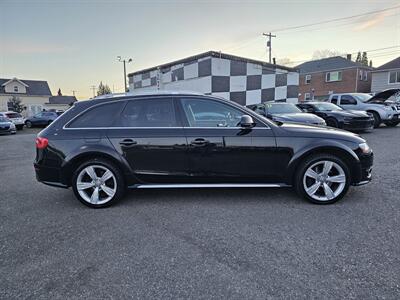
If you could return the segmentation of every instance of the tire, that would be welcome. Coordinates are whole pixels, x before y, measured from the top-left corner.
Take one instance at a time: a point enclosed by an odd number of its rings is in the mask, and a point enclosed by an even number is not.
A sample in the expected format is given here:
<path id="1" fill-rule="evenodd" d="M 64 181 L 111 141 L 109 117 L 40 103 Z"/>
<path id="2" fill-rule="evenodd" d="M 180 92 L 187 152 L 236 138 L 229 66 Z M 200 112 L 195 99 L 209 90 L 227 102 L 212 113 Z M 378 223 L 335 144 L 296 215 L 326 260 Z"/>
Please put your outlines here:
<path id="1" fill-rule="evenodd" d="M 122 198 L 125 190 L 125 180 L 119 168 L 107 160 L 99 158 L 100 159 L 92 159 L 81 164 L 74 173 L 72 180 L 72 188 L 77 199 L 82 203 L 92 208 L 102 208 L 110 206 Z M 106 180 L 102 180 L 102 176 L 107 172 L 109 172 Z M 91 171 L 94 170 L 94 175 Z M 78 184 L 81 187 L 78 189 Z"/>
<path id="2" fill-rule="evenodd" d="M 338 128 L 339 126 L 338 121 L 334 118 L 328 118 L 326 121 L 327 126 L 335 128 Z"/>
<path id="3" fill-rule="evenodd" d="M 24 125 L 18 125 L 16 126 L 17 130 L 23 130 Z"/>
<path id="4" fill-rule="evenodd" d="M 26 121 L 25 126 L 26 124 L 27 128 L 32 128 L 33 127 L 31 122 L 30 121 Z"/>
<path id="5" fill-rule="evenodd" d="M 385 122 L 385 125 L 388 127 L 396 127 L 400 122 L 400 121 L 396 121 L 394 122 Z"/>
<path id="6" fill-rule="evenodd" d="M 336 156 L 328 154 L 316 154 L 305 159 L 298 168 L 295 177 L 295 181 L 294 185 L 299 195 L 311 202 L 317 204 L 331 204 L 336 202 L 342 198 L 347 193 L 350 183 L 350 172 L 348 167 L 343 160 Z M 326 174 L 323 169 L 326 165 L 328 167 L 331 165 L 330 171 Z M 331 181 L 327 178 L 330 178 L 336 181 Z M 333 193 L 328 193 L 330 189 Z M 305 190 L 307 186 L 309 190 Z M 325 185 L 329 186 L 326 189 Z M 324 165 L 326 161 L 328 164 Z M 313 174 L 310 169 L 314 171 Z"/>
<path id="7" fill-rule="evenodd" d="M 374 121 L 374 128 L 378 128 L 379 127 L 381 123 L 381 119 L 379 114 L 376 112 L 369 112 L 373 115 Z"/>

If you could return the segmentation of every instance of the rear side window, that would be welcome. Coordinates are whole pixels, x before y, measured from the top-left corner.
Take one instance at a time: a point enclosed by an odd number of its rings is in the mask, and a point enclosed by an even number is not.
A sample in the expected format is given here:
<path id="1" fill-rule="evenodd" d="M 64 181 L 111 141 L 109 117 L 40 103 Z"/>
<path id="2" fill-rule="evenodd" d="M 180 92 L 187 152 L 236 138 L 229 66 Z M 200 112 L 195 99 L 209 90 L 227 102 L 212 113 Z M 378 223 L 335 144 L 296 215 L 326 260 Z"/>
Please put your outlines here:
<path id="1" fill-rule="evenodd" d="M 178 127 L 175 111 L 173 100 L 169 98 L 160 99 L 154 99 L 132 100 L 128 102 L 115 126 L 124 127 Z"/>
<path id="2" fill-rule="evenodd" d="M 103 104 L 90 109 L 79 116 L 71 122 L 68 126 L 68 128 L 89 128 L 108 127 L 112 126 L 116 118 L 118 118 L 121 111 L 125 103 L 124 101 L 117 101 L 119 102 Z"/>
<path id="3" fill-rule="evenodd" d="M 347 95 L 342 95 L 340 100 L 340 104 L 343 105 L 353 105 L 357 104 L 356 100 L 351 96 Z"/>

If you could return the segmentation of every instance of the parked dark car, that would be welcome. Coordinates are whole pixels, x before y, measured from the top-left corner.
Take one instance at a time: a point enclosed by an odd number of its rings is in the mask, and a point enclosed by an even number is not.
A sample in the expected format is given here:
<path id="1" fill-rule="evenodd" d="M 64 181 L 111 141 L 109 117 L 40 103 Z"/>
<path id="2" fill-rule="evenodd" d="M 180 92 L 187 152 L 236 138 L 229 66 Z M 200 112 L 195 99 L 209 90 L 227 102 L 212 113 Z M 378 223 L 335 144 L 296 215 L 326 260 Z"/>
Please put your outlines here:
<path id="1" fill-rule="evenodd" d="M 107 206 L 121 198 L 126 188 L 190 188 L 213 187 L 282 187 L 293 186 L 299 194 L 314 203 L 326 204 L 335 202 L 344 196 L 350 185 L 361 185 L 370 181 L 373 155 L 365 140 L 349 132 L 326 127 L 273 122 L 238 104 L 218 98 L 198 94 L 165 92 L 156 94 L 129 95 L 76 102 L 71 108 L 38 134 L 36 142 L 37 151 L 34 166 L 38 181 L 57 187 L 72 188 L 76 196 L 82 203 L 95 208 Z"/>
<path id="2" fill-rule="evenodd" d="M 355 111 L 345 110 L 338 106 L 334 104 L 327 102 L 308 102 L 296 104 L 298 107 L 304 111 L 315 114 L 320 117 L 324 119 L 327 125 L 331 127 L 343 129 L 356 132 L 373 130 L 374 126 L 374 120 L 373 116 L 363 111 Z"/>
<path id="3" fill-rule="evenodd" d="M 265 102 L 263 103 L 250 105 L 246 106 L 251 109 L 257 113 L 270 119 L 274 121 L 282 122 L 286 122 L 306 124 L 322 125 L 326 125 L 325 120 L 313 114 L 304 112 L 300 109 L 294 104 L 290 103 L 277 103 Z"/>
<path id="4" fill-rule="evenodd" d="M 37 126 L 46 126 L 53 122 L 56 119 L 63 113 L 61 112 L 44 111 L 26 119 L 25 121 L 25 125 L 29 128 Z"/>
<path id="5" fill-rule="evenodd" d="M 16 127 L 14 123 L 9 119 L 5 117 L 1 116 L 0 117 L 0 134 L 15 134 L 16 132 Z"/>

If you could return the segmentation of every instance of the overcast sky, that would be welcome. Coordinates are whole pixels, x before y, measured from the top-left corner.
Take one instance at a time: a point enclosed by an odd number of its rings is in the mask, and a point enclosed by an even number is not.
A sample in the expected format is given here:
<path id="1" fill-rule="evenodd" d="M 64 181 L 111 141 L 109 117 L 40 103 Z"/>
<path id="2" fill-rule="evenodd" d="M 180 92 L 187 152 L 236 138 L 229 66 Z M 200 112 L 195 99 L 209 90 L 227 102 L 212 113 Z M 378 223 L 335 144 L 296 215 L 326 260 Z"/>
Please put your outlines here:
<path id="1" fill-rule="evenodd" d="M 131 72 L 211 50 L 215 50 L 261 60 L 267 60 L 264 32 L 276 32 L 277 38 L 273 38 L 273 56 L 279 59 L 288 58 L 295 63 L 310 59 L 315 50 L 330 49 L 345 53 L 389 47 L 400 46 L 400 8 L 360 17 L 308 27 L 283 31 L 279 29 L 350 16 L 400 5 L 399 0 L 367 1 L 321 1 L 141 1 L 97 1 L 53 0 L 43 1 L 0 0 L 0 78 L 12 78 L 47 80 L 54 95 L 60 87 L 64 94 L 71 94 L 74 89 L 80 99 L 91 97 L 90 85 L 97 85 L 102 80 L 117 92 L 123 91 L 123 65 L 117 62 L 117 55 L 134 59 L 127 69 Z M 400 55 L 400 47 L 368 53 L 375 65 L 378 66 Z"/>

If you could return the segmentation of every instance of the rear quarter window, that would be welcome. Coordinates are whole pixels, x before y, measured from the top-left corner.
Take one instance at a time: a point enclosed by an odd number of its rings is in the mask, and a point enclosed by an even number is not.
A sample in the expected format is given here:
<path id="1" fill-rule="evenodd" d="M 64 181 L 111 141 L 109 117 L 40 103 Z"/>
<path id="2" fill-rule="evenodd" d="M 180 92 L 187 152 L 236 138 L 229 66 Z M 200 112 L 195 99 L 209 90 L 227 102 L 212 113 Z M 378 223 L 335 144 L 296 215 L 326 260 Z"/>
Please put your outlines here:
<path id="1" fill-rule="evenodd" d="M 119 119 L 121 111 L 125 105 L 125 101 L 117 101 L 119 102 L 111 103 L 101 104 L 92 108 L 90 108 L 86 111 L 79 115 L 68 124 L 66 128 L 90 128 L 107 127 L 111 127 L 115 121 L 118 117 Z"/>

